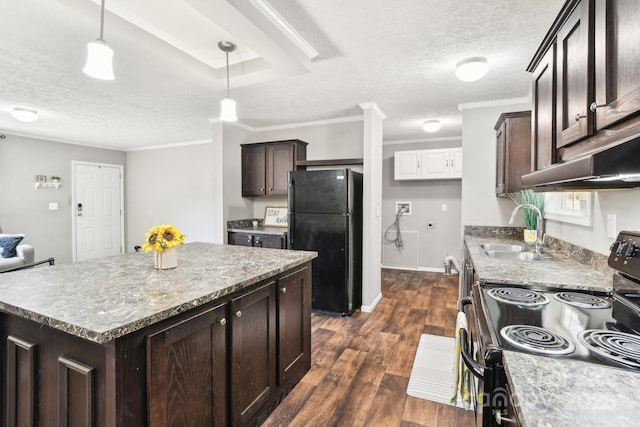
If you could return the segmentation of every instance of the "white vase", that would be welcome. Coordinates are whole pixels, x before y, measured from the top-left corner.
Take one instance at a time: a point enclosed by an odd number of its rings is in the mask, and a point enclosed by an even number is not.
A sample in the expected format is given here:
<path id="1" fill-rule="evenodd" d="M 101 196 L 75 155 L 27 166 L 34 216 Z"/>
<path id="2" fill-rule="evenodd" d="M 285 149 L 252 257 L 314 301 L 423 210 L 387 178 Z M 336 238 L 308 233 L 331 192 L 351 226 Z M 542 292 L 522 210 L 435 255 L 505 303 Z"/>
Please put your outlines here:
<path id="1" fill-rule="evenodd" d="M 524 242 L 528 244 L 534 244 L 537 238 L 537 233 L 535 229 L 524 229 Z"/>
<path id="2" fill-rule="evenodd" d="M 177 249 L 174 247 L 167 249 L 163 252 L 154 252 L 155 262 L 155 269 L 161 270 L 164 269 L 171 269 L 177 267 Z"/>

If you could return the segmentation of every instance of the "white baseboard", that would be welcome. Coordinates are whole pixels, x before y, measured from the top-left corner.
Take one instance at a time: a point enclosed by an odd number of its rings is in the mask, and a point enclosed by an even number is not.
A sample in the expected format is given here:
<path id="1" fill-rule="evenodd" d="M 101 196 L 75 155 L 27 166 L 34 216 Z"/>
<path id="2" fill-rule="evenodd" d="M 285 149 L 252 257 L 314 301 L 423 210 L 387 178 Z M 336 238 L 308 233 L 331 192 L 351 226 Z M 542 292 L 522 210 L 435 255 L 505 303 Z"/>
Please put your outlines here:
<path id="1" fill-rule="evenodd" d="M 438 268 L 422 267 L 412 268 L 408 267 L 404 267 L 390 266 L 383 265 L 380 267 L 387 269 L 405 270 L 412 271 L 416 271 L 435 272 L 444 273 L 444 268 Z"/>
<path id="2" fill-rule="evenodd" d="M 371 305 L 366 306 L 364 305 L 361 306 L 361 310 L 362 312 L 371 313 L 375 308 L 382 298 L 382 294 L 380 293 L 379 293 L 374 300 Z"/>

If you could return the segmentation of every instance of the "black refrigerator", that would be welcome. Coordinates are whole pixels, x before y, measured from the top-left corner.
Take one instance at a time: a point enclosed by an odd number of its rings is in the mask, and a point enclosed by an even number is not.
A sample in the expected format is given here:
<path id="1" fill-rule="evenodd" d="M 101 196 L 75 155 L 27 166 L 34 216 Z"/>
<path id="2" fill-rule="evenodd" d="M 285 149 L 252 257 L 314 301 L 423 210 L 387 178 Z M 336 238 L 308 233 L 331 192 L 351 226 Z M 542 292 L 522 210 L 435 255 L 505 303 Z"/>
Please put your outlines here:
<path id="1" fill-rule="evenodd" d="M 362 198 L 363 178 L 362 174 L 346 169 L 295 171 L 289 172 L 288 193 L 288 249 L 318 251 L 318 257 L 312 261 L 312 309 L 347 316 L 361 306 L 362 296 Z"/>

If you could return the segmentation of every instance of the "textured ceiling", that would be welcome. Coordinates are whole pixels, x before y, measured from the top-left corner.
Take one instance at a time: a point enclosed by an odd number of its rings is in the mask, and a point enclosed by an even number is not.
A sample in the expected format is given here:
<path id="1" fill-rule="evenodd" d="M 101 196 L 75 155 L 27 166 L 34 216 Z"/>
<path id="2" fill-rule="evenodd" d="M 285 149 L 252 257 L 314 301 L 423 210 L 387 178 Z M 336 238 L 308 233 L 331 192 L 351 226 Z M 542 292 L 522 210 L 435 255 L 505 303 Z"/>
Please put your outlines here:
<path id="1" fill-rule="evenodd" d="M 528 96 L 531 80 L 525 68 L 562 5 L 563 0 L 456 0 L 268 0 L 277 11 L 320 55 L 310 60 L 246 0 L 107 0 L 104 37 L 114 50 L 115 81 L 105 82 L 85 76 L 81 71 L 86 57 L 86 43 L 97 38 L 99 26 L 99 0 L 0 0 L 0 131 L 96 146 L 128 149 L 210 139 L 212 131 L 209 119 L 219 116 L 219 104 L 226 91 L 224 56 L 215 46 L 220 39 L 229 39 L 240 46 L 232 55 L 231 95 L 237 102 L 240 123 L 257 128 L 361 115 L 358 103 L 375 101 L 387 117 L 383 123 L 385 141 L 460 136 L 462 125 L 458 104 Z M 491 70 L 479 82 L 463 83 L 454 77 L 455 63 L 469 56 L 487 56 Z M 10 114 L 12 107 L 34 108 L 41 114 L 38 121 L 27 124 L 16 121 Z M 436 134 L 425 134 L 421 129 L 422 121 L 433 118 L 443 121 L 443 129 Z"/>

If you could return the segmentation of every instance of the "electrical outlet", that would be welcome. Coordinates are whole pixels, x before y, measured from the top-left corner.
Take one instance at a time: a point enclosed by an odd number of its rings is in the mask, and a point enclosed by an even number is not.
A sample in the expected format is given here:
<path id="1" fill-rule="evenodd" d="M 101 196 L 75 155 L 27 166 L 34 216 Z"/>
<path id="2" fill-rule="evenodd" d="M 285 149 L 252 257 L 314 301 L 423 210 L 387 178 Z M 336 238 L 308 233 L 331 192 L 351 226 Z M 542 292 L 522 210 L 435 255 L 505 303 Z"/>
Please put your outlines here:
<path id="1" fill-rule="evenodd" d="M 397 201 L 396 203 L 395 201 L 396 210 L 396 214 L 402 213 L 404 215 L 411 215 L 411 202 L 403 202 Z"/>
<path id="2" fill-rule="evenodd" d="M 429 221 L 427 223 L 427 229 L 434 229 L 435 224 L 433 223 L 435 222 Z"/>

